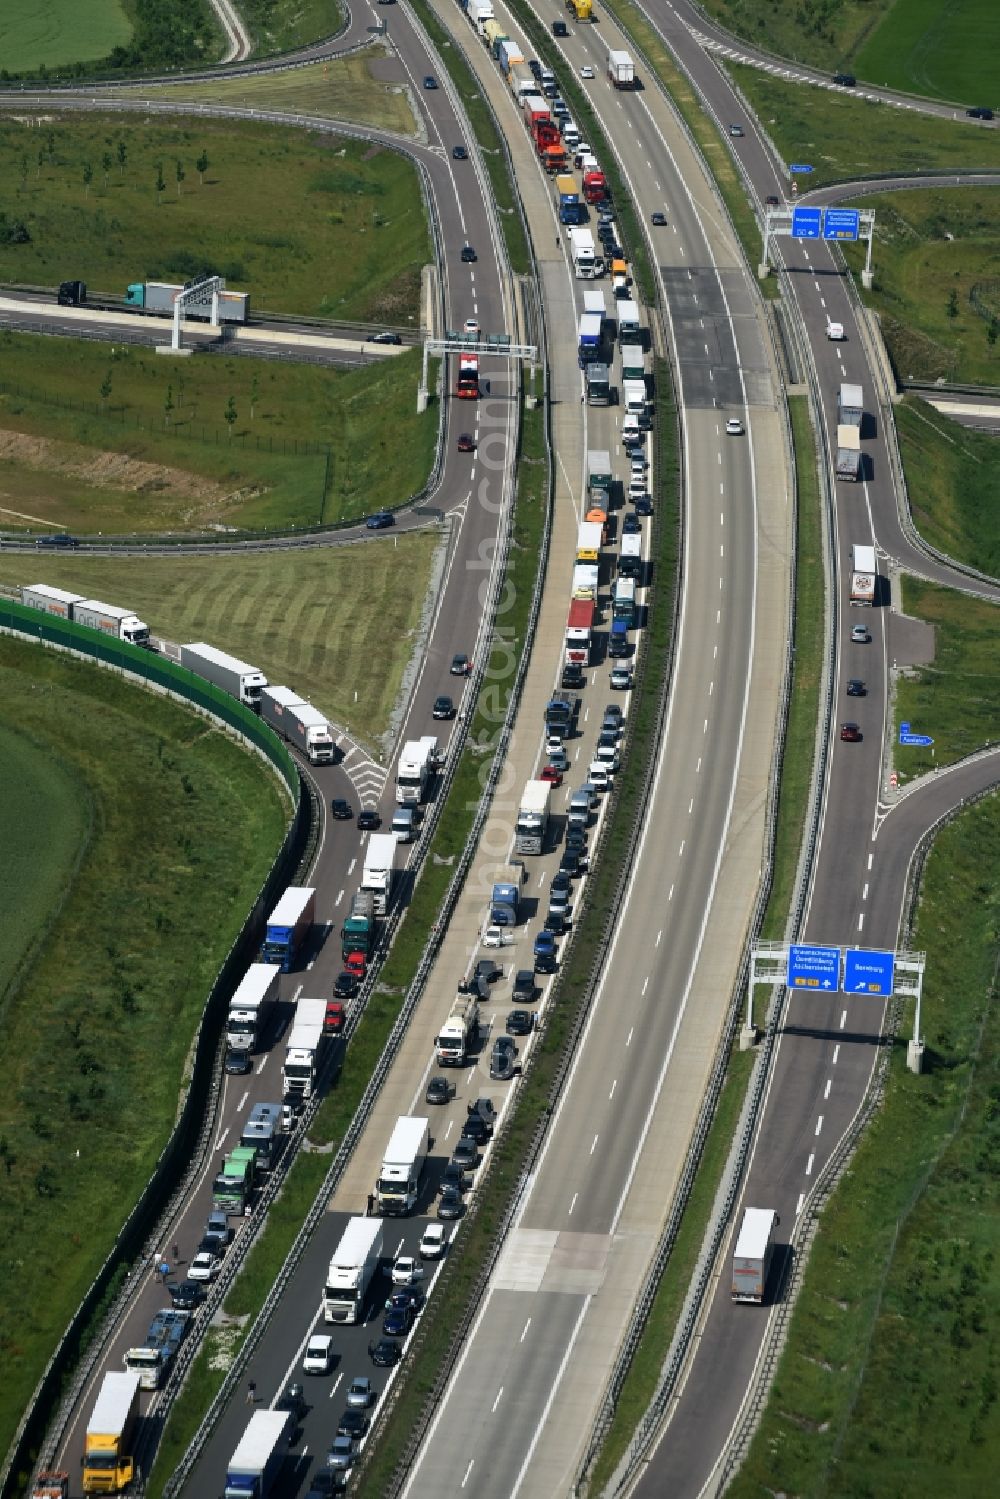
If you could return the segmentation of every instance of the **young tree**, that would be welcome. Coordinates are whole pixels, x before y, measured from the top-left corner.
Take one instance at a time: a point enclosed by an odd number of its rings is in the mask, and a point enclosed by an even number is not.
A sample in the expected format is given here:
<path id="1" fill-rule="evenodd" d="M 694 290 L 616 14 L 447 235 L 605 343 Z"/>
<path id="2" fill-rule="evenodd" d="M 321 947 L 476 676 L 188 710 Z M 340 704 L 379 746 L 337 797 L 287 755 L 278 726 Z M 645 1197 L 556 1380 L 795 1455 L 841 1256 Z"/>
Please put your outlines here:
<path id="1" fill-rule="evenodd" d="M 209 160 L 207 152 L 204 148 L 196 162 L 196 168 L 199 174 L 200 185 L 204 185 L 204 174 L 207 170 L 209 165 Z"/>
<path id="2" fill-rule="evenodd" d="M 82 172 L 82 179 L 84 183 L 87 197 L 89 197 L 90 185 L 93 178 L 93 165 L 88 161 L 84 166 Z"/>
<path id="3" fill-rule="evenodd" d="M 186 173 L 182 161 L 178 159 L 175 164 L 175 169 L 177 188 L 177 194 L 179 198 L 181 194 L 181 185 L 185 179 Z"/>
<path id="4" fill-rule="evenodd" d="M 20 169 L 22 192 L 26 187 L 29 171 L 28 156 L 23 156 L 21 160 Z"/>
<path id="5" fill-rule="evenodd" d="M 105 151 L 102 156 L 102 167 L 104 174 L 104 183 L 106 189 L 109 184 L 109 176 L 113 163 L 112 155 L 109 151 Z"/>
<path id="6" fill-rule="evenodd" d="M 172 385 L 168 385 L 164 404 L 165 426 L 169 426 L 174 407 Z"/>
<path id="7" fill-rule="evenodd" d="M 157 203 L 159 204 L 162 194 L 165 189 L 165 179 L 163 173 L 163 163 L 160 161 L 156 163 L 156 183 Z"/>
<path id="8" fill-rule="evenodd" d="M 230 395 L 227 406 L 224 413 L 224 417 L 229 429 L 229 438 L 232 438 L 234 426 L 238 417 L 234 396 Z"/>
<path id="9" fill-rule="evenodd" d="M 254 419 L 254 408 L 259 395 L 259 380 L 256 371 L 253 375 L 250 396 L 250 419 L 252 424 Z"/>
<path id="10" fill-rule="evenodd" d="M 36 175 L 40 178 L 42 167 L 46 158 L 44 148 L 39 148 L 36 160 Z"/>
<path id="11" fill-rule="evenodd" d="M 112 388 L 112 370 L 109 368 L 100 387 L 100 395 L 103 410 L 111 394 Z"/>
<path id="12" fill-rule="evenodd" d="M 123 175 L 128 155 L 127 146 L 124 140 L 119 140 L 117 147 L 117 158 L 120 169 L 120 175 Z"/>
<path id="13" fill-rule="evenodd" d="M 46 152 L 49 160 L 52 161 L 55 155 L 55 139 L 53 131 L 48 131 L 46 139 Z"/>
<path id="14" fill-rule="evenodd" d="M 953 288 L 949 295 L 947 306 L 947 313 L 950 318 L 956 318 L 959 313 L 958 297 L 956 289 Z"/>

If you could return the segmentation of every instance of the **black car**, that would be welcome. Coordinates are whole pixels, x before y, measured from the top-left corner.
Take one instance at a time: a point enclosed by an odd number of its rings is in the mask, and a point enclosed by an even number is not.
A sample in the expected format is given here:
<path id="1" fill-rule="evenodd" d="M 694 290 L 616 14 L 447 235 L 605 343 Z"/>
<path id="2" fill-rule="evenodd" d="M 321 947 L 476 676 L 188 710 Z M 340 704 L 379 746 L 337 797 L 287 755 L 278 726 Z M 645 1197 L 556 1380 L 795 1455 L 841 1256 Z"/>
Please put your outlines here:
<path id="1" fill-rule="evenodd" d="M 439 1220 L 448 1221 L 460 1218 L 465 1210 L 465 1204 L 461 1192 L 456 1186 L 448 1185 L 442 1192 L 438 1201 L 437 1214 Z"/>
<path id="2" fill-rule="evenodd" d="M 847 681 L 846 692 L 848 696 L 866 696 L 866 684 L 862 679 L 852 678 Z"/>
<path id="3" fill-rule="evenodd" d="M 833 76 L 832 82 L 836 85 L 844 87 L 856 87 L 856 80 L 855 76 L 849 73 L 838 73 Z"/>
<path id="4" fill-rule="evenodd" d="M 537 59 L 530 59 L 527 64 L 530 72 L 538 81 L 541 77 L 542 70 L 541 65 Z"/>
<path id="5" fill-rule="evenodd" d="M 45 548 L 68 549 L 77 549 L 80 544 L 77 538 L 64 532 L 40 537 L 35 542 L 36 547 Z"/>
<path id="6" fill-rule="evenodd" d="M 359 991 L 359 980 L 356 975 L 345 970 L 338 975 L 333 988 L 333 996 L 340 999 L 352 999 Z"/>
<path id="7" fill-rule="evenodd" d="M 470 244 L 466 244 L 462 247 L 460 258 L 463 263 L 475 263 L 478 257 L 474 248 Z"/>
<path id="8" fill-rule="evenodd" d="M 174 1309 L 192 1311 L 205 1299 L 206 1293 L 204 1285 L 197 1281 L 185 1280 L 177 1284 L 168 1285 L 168 1290 Z"/>
<path id="9" fill-rule="evenodd" d="M 467 1114 L 470 1119 L 476 1114 L 488 1124 L 491 1132 L 496 1122 L 497 1114 L 496 1108 L 493 1102 L 489 1097 L 481 1096 L 471 1104 L 467 1106 Z"/>
<path id="10" fill-rule="evenodd" d="M 328 1469 L 323 1468 L 316 1471 L 309 1480 L 309 1487 L 303 1499 L 330 1499 L 331 1496 L 345 1492 L 349 1475 L 348 1471 Z"/>
<path id="11" fill-rule="evenodd" d="M 535 1012 L 516 1008 L 508 1013 L 505 1027 L 506 1033 L 511 1036 L 522 1036 L 530 1034 L 534 1028 L 535 1018 Z"/>
<path id="12" fill-rule="evenodd" d="M 653 503 L 648 493 L 639 497 L 635 502 L 635 510 L 637 515 L 641 517 L 650 517 L 653 513 Z"/>
<path id="13" fill-rule="evenodd" d="M 490 1061 L 490 1078 L 503 1081 L 511 1079 L 519 1069 L 516 1061 L 518 1053 L 516 1045 L 510 1036 L 500 1036 L 494 1041 Z"/>
<path id="14" fill-rule="evenodd" d="M 463 1134 L 456 1144 L 452 1154 L 452 1162 L 462 1170 L 474 1170 L 478 1167 L 480 1160 L 477 1142 L 469 1135 Z"/>
<path id="15" fill-rule="evenodd" d="M 532 1003 L 536 999 L 537 991 L 533 971 L 525 969 L 517 971 L 514 982 L 512 993 L 512 1000 L 518 1004 Z"/>
<path id="16" fill-rule="evenodd" d="M 433 75 L 426 75 L 423 79 L 423 86 L 425 90 L 436 90 L 438 86 L 436 79 Z"/>
<path id="17" fill-rule="evenodd" d="M 224 1072 L 229 1075 L 245 1075 L 252 1070 L 252 1059 L 250 1051 L 244 1048 L 228 1047 L 226 1053 L 224 1063 Z"/>
<path id="18" fill-rule="evenodd" d="M 377 344 L 399 346 L 402 342 L 401 338 L 397 333 L 386 331 L 380 331 L 372 336 L 370 341 Z"/>
<path id="19" fill-rule="evenodd" d="M 548 910 L 543 925 L 543 930 L 556 936 L 560 936 L 566 931 L 567 919 L 565 913 L 561 910 Z"/>
<path id="20" fill-rule="evenodd" d="M 568 896 L 572 888 L 572 883 L 569 877 L 563 872 L 559 872 L 552 878 L 550 889 L 552 895 L 564 893 Z"/>
<path id="21" fill-rule="evenodd" d="M 455 1087 L 450 1080 L 442 1076 L 435 1076 L 430 1079 L 425 1094 L 425 1101 L 430 1104 L 447 1104 L 454 1095 Z"/>
<path id="22" fill-rule="evenodd" d="M 624 717 L 622 708 L 616 703 L 609 703 L 604 707 L 602 721 L 602 730 L 614 729 L 620 733 Z"/>
<path id="23" fill-rule="evenodd" d="M 585 684 L 583 669 L 579 663 L 572 662 L 564 665 L 561 677 L 561 684 L 562 688 L 582 689 Z"/>
<path id="24" fill-rule="evenodd" d="M 463 1192 L 469 1189 L 471 1185 L 471 1180 L 460 1166 L 453 1161 L 449 1160 L 445 1167 L 438 1187 L 439 1193 L 452 1186 Z"/>
<path id="25" fill-rule="evenodd" d="M 452 156 L 454 160 L 466 160 L 468 157 L 467 149 L 462 145 L 457 145 L 453 147 Z"/>
<path id="26" fill-rule="evenodd" d="M 224 1256 L 226 1245 L 221 1236 L 213 1234 L 203 1236 L 196 1249 L 196 1254 L 201 1253 L 208 1254 L 216 1259 L 220 1259 Z"/>
<path id="27" fill-rule="evenodd" d="M 552 32 L 555 37 L 560 38 L 564 38 L 568 36 L 568 28 L 565 22 L 559 21 L 552 22 Z"/>
<path id="28" fill-rule="evenodd" d="M 582 854 L 586 852 L 588 844 L 587 832 L 584 828 L 576 827 L 570 827 L 567 832 L 565 842 L 565 849 Z"/>
<path id="29" fill-rule="evenodd" d="M 467 1117 L 462 1129 L 462 1136 L 468 1138 L 481 1146 L 492 1136 L 492 1122 L 485 1119 L 478 1113 L 472 1113 Z"/>
<path id="30" fill-rule="evenodd" d="M 291 1412 L 295 1425 L 300 1425 L 309 1409 L 302 1385 L 298 1383 L 290 1383 L 275 1404 L 274 1410 Z"/>
<path id="31" fill-rule="evenodd" d="M 543 952 L 534 954 L 534 970 L 536 974 L 552 974 L 556 972 L 558 967 L 558 958 L 554 952 Z"/>
<path id="32" fill-rule="evenodd" d="M 571 876 L 577 876 L 581 871 L 583 852 L 574 847 L 566 847 L 560 859 L 559 870 Z M 544 970 L 539 967 L 538 959 L 536 957 L 536 972 L 547 971 L 554 971 L 554 969 Z"/>
<path id="33" fill-rule="evenodd" d="M 458 676 L 466 676 L 470 674 L 471 670 L 471 663 L 468 656 L 463 653 L 459 653 L 453 656 L 449 669 L 450 674 Z"/>
<path id="34" fill-rule="evenodd" d="M 633 512 L 629 512 L 624 517 L 622 523 L 622 534 L 636 534 L 641 532 L 641 523 L 638 515 Z"/>
<path id="35" fill-rule="evenodd" d="M 353 811 L 348 801 L 343 798 L 334 798 L 331 803 L 331 811 L 332 817 L 336 820 L 351 820 L 353 817 Z"/>
<path id="36" fill-rule="evenodd" d="M 348 1409 L 342 1414 L 335 1435 L 344 1435 L 356 1440 L 365 1435 L 369 1425 L 369 1419 L 363 1410 Z"/>
<path id="37" fill-rule="evenodd" d="M 667 220 L 665 213 L 661 211 L 654 211 L 651 216 L 651 222 L 653 226 L 660 227 L 666 226 Z"/>
<path id="38" fill-rule="evenodd" d="M 426 1299 L 423 1291 L 416 1285 L 394 1287 L 392 1293 L 384 1305 L 386 1311 L 403 1307 L 409 1307 L 414 1314 L 418 1313 L 422 1310 Z"/>
<path id="39" fill-rule="evenodd" d="M 363 808 L 358 812 L 357 823 L 358 829 L 364 831 L 374 831 L 379 828 L 381 821 L 380 815 L 375 808 Z"/>
<path id="40" fill-rule="evenodd" d="M 369 1344 L 368 1352 L 372 1362 L 377 1367 L 391 1367 L 398 1363 L 402 1356 L 402 1349 L 400 1343 L 391 1338 L 380 1338 L 377 1342 Z"/>
<path id="41" fill-rule="evenodd" d="M 475 978 L 490 984 L 495 982 L 502 977 L 503 970 L 492 958 L 483 958 L 476 964 Z"/>
<path id="42" fill-rule="evenodd" d="M 967 117 L 981 120 L 990 121 L 994 119 L 994 112 L 990 107 L 980 107 L 968 108 L 966 112 Z"/>
<path id="43" fill-rule="evenodd" d="M 437 720 L 449 720 L 454 716 L 455 706 L 452 698 L 447 695 L 439 695 L 435 700 L 432 709 L 432 719 Z"/>

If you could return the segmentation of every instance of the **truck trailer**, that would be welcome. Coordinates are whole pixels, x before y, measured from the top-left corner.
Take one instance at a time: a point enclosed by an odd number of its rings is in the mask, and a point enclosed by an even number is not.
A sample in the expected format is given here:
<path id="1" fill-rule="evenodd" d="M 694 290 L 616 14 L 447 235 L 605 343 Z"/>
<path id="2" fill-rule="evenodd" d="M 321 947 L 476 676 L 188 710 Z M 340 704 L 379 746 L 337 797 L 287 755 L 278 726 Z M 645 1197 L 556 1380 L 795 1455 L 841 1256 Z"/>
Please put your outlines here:
<path id="1" fill-rule="evenodd" d="M 370 835 L 366 846 L 361 884 L 361 889 L 373 893 L 375 915 L 385 916 L 391 901 L 397 871 L 395 864 L 397 840 L 393 833 L 376 833 Z"/>
<path id="2" fill-rule="evenodd" d="M 602 489 L 607 495 L 610 491 L 612 481 L 612 465 L 610 452 L 606 450 L 588 450 L 587 457 L 587 481 L 588 489 Z"/>
<path id="3" fill-rule="evenodd" d="M 642 571 L 642 537 L 640 532 L 633 532 L 622 535 L 618 563 L 618 570 L 620 578 L 629 578 L 639 581 Z"/>
<path id="4" fill-rule="evenodd" d="M 603 260 L 596 255 L 593 234 L 589 228 L 575 227 L 570 229 L 570 246 L 576 279 L 594 279 L 603 274 L 604 266 Z"/>
<path id="5" fill-rule="evenodd" d="M 565 661 L 587 666 L 590 662 L 592 635 L 596 606 L 593 599 L 575 599 L 571 601 L 568 617 L 565 640 Z"/>
<path id="6" fill-rule="evenodd" d="M 117 1494 L 131 1484 L 135 1476 L 134 1437 L 139 1415 L 140 1376 L 136 1373 L 111 1371 L 105 1374 L 93 1411 L 85 1431 L 82 1482 L 84 1494 Z"/>
<path id="7" fill-rule="evenodd" d="M 872 606 L 875 601 L 877 571 L 875 549 L 870 545 L 854 545 L 851 549 L 851 566 L 850 605 L 855 606 Z"/>
<path id="8" fill-rule="evenodd" d="M 261 693 L 267 685 L 267 679 L 255 666 L 241 661 L 206 643 L 194 643 L 180 646 L 180 664 L 224 690 L 259 713 Z"/>
<path id="9" fill-rule="evenodd" d="M 376 1203 L 380 1213 L 391 1216 L 400 1216 L 410 1213 L 417 1205 L 421 1180 L 429 1144 L 429 1120 L 425 1117 L 401 1116 L 397 1121 L 387 1145 L 375 1191 Z"/>
<path id="10" fill-rule="evenodd" d="M 126 290 L 125 303 L 127 307 L 149 313 L 173 316 L 177 294 L 185 289 L 182 285 L 157 282 L 131 283 Z M 223 289 L 218 294 L 218 323 L 246 323 L 249 311 L 249 298 L 247 294 Z M 211 322 L 212 304 L 210 299 L 204 303 L 198 304 L 189 303 L 182 308 L 182 317 Z"/>
<path id="11" fill-rule="evenodd" d="M 602 545 L 602 528 L 599 523 L 584 521 L 578 526 L 577 555 L 577 562 L 599 563 L 599 559 Z"/>
<path id="12" fill-rule="evenodd" d="M 397 772 L 395 794 L 397 803 L 401 805 L 418 805 L 425 800 L 438 762 L 438 745 L 436 736 L 423 736 L 419 739 L 406 742 L 400 755 Z"/>
<path id="13" fill-rule="evenodd" d="M 232 1457 L 227 1465 L 224 1499 L 269 1499 L 291 1443 L 295 1420 L 292 1411 L 258 1410 L 253 1415 Z"/>
<path id="14" fill-rule="evenodd" d="M 524 874 L 524 867 L 519 863 L 511 863 L 497 870 L 492 886 L 490 906 L 490 924 L 502 927 L 512 927 L 517 924 L 519 917 L 519 892 Z"/>
<path id="15" fill-rule="evenodd" d="M 859 427 L 851 425 L 839 425 L 837 429 L 837 445 L 835 471 L 837 480 L 859 481 L 862 476 L 861 466 L 862 462 Z"/>
<path id="16" fill-rule="evenodd" d="M 127 1349 L 123 1357 L 124 1370 L 138 1374 L 141 1389 L 157 1390 L 162 1384 L 189 1329 L 191 1316 L 188 1310 L 163 1309 L 155 1313 L 142 1346 Z"/>
<path id="17" fill-rule="evenodd" d="M 272 964 L 254 963 L 247 971 L 230 1000 L 226 1029 L 226 1045 L 252 1052 L 258 1048 L 278 998 L 280 977 L 279 971 Z"/>
<path id="18" fill-rule="evenodd" d="M 634 578 L 619 576 L 612 588 L 612 620 L 625 620 L 629 629 L 633 626 L 635 619 L 635 607 L 636 585 Z"/>
<path id="19" fill-rule="evenodd" d="M 580 315 L 578 327 L 578 360 L 581 366 L 600 360 L 602 342 L 602 317 L 598 314 L 584 313 Z"/>
<path id="20" fill-rule="evenodd" d="M 290 887 L 286 889 L 268 918 L 260 956 L 260 962 L 277 965 L 283 973 L 291 970 L 311 930 L 315 915 L 315 889 L 311 887 Z"/>
<path id="21" fill-rule="evenodd" d="M 631 90 L 637 86 L 634 63 L 629 53 L 623 50 L 609 50 L 607 57 L 607 74 L 609 81 L 615 89 Z"/>
<path id="22" fill-rule="evenodd" d="M 130 610 L 42 584 L 21 587 L 21 604 L 99 631 L 114 638 L 147 649 L 153 649 L 148 625 Z"/>
<path id="23" fill-rule="evenodd" d="M 311 1096 L 316 1084 L 325 1034 L 326 1002 L 324 998 L 301 998 L 297 1001 L 295 1015 L 289 1035 L 282 1070 L 284 1091 L 297 1093 L 306 1099 Z"/>
<path id="24" fill-rule="evenodd" d="M 458 994 L 454 1000 L 448 1017 L 441 1027 L 435 1042 L 435 1052 L 438 1063 L 443 1066 L 462 1066 L 466 1061 L 472 1042 L 478 1038 L 479 1012 L 477 999 L 471 994 Z"/>
<path id="25" fill-rule="evenodd" d="M 266 686 L 260 694 L 260 710 L 263 721 L 284 739 L 290 742 L 314 764 L 332 764 L 335 756 L 334 743 L 330 725 L 324 715 L 291 689 L 284 686 Z"/>
<path id="26" fill-rule="evenodd" d="M 573 599 L 586 598 L 597 600 L 599 581 L 599 568 L 597 564 L 591 563 L 577 563 L 573 570 L 572 585 L 572 595 Z"/>
<path id="27" fill-rule="evenodd" d="M 359 890 L 352 899 L 351 910 L 341 930 L 342 956 L 345 961 L 354 953 L 360 953 L 367 961 L 375 947 L 375 905 L 373 892 L 366 890 Z"/>
<path id="28" fill-rule="evenodd" d="M 370 1286 L 379 1269 L 384 1247 L 383 1219 L 356 1216 L 350 1219 L 329 1265 L 323 1295 L 324 1320 L 328 1323 L 355 1324 L 363 1321 L 366 1297 Z"/>
<path id="29" fill-rule="evenodd" d="M 732 1275 L 732 1301 L 762 1304 L 774 1247 L 774 1233 L 781 1220 L 773 1210 L 748 1207 L 745 1211 L 734 1252 Z"/>
<path id="30" fill-rule="evenodd" d="M 838 390 L 837 413 L 838 426 L 852 425 L 860 430 L 863 424 L 864 412 L 863 390 L 860 384 L 842 383 Z"/>
<path id="31" fill-rule="evenodd" d="M 548 824 L 551 787 L 548 781 L 528 780 L 520 801 L 515 830 L 515 852 L 520 855 L 542 854 L 544 848 L 546 829 Z"/>

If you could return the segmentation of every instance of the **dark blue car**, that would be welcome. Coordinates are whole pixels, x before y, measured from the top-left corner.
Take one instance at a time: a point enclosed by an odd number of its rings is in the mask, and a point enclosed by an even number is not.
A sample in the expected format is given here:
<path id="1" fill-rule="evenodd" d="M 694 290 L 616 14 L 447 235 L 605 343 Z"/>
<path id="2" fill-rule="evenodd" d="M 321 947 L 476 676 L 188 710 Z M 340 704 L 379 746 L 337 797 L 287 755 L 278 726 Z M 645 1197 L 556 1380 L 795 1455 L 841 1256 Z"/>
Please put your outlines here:
<path id="1" fill-rule="evenodd" d="M 389 528 L 394 524 L 394 517 L 391 511 L 379 511 L 367 517 L 365 524 L 368 529 L 375 530 Z"/>
<path id="2" fill-rule="evenodd" d="M 387 1337 L 404 1338 L 412 1328 L 414 1317 L 412 1306 L 400 1307 L 396 1306 L 386 1312 L 383 1321 L 383 1335 Z"/>

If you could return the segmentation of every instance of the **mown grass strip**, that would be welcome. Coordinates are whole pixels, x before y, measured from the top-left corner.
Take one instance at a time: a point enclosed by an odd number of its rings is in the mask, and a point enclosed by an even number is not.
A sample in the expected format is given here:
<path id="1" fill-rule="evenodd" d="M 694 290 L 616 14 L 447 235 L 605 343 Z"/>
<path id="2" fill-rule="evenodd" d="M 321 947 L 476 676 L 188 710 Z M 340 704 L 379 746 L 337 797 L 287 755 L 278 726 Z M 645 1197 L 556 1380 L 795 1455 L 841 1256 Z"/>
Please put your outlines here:
<path id="1" fill-rule="evenodd" d="M 994 1491 L 1000 1427 L 995 1350 L 1000 1322 L 1000 1201 L 996 1163 L 1000 1149 L 1000 1010 L 997 1005 L 997 892 L 1000 887 L 1000 804 L 994 794 L 940 832 L 925 867 L 915 928 L 905 946 L 929 953 L 923 993 L 922 1026 L 927 1047 L 922 1075 L 905 1070 L 906 1036 L 912 1032 L 912 1002 L 894 1044 L 885 1099 L 824 1213 L 768 1406 L 742 1471 L 727 1492 L 741 1499 L 777 1493 L 978 1497 Z"/>
<path id="2" fill-rule="evenodd" d="M 425 0 L 411 0 L 413 8 L 437 49 L 459 93 L 484 161 L 497 208 L 511 268 L 515 274 L 527 275 L 532 268 L 527 238 L 506 157 L 493 115 L 485 98 L 481 93 L 477 79 L 451 38 Z"/>
<path id="3" fill-rule="evenodd" d="M 806 817 L 822 666 L 824 599 L 820 498 L 813 433 L 806 396 L 789 399 L 795 455 L 797 490 L 797 554 L 795 654 L 779 796 L 771 892 L 762 927 L 762 938 L 779 940 L 784 934 Z M 655 1297 L 646 1327 L 623 1385 L 609 1432 L 594 1467 L 590 1491 L 599 1494 L 612 1476 L 654 1394 L 698 1256 L 743 1104 L 755 1054 L 734 1048 L 680 1229 Z"/>
<path id="4" fill-rule="evenodd" d="M 668 366 L 657 366 L 659 479 L 654 572 L 642 671 L 649 690 L 633 698 L 627 758 L 615 782 L 616 815 L 607 822 L 599 858 L 589 879 L 586 906 L 591 915 L 578 923 L 560 978 L 514 1108 L 491 1155 L 488 1192 L 477 1193 L 475 1207 L 447 1259 L 437 1294 L 452 1314 L 421 1323 L 411 1363 L 376 1447 L 367 1459 L 363 1477 L 364 1493 L 385 1494 L 395 1491 L 399 1465 L 442 1370 L 448 1368 L 453 1354 L 454 1330 L 478 1290 L 483 1268 L 494 1248 L 533 1141 L 551 1105 L 554 1092 L 603 941 L 601 913 L 611 910 L 622 874 L 623 862 L 649 765 L 655 757 L 655 740 L 659 724 L 659 684 L 669 668 L 680 543 L 680 506 L 676 408 L 672 401 Z"/>
<path id="5" fill-rule="evenodd" d="M 339 1149 L 386 1044 L 453 875 L 455 861 L 467 841 L 481 793 L 480 775 L 485 758 L 467 747 L 458 768 L 409 907 L 349 1047 L 342 1072 L 318 1111 L 308 1136 L 312 1145 Z M 224 1311 L 233 1320 L 221 1347 L 212 1331 L 168 1417 L 149 1482 L 149 1499 L 159 1499 L 223 1382 L 248 1328 L 264 1303 L 328 1171 L 332 1155 L 325 1147 L 322 1153 L 302 1152 L 291 1169 L 281 1194 L 268 1212 L 268 1222 L 227 1298 Z M 544 528 L 547 493 L 544 409 L 523 412 L 517 496 L 506 595 L 513 602 L 502 618 L 518 653 L 523 649 Z M 472 738 L 493 734 L 495 714 L 485 712 L 482 695 L 469 730 Z M 512 680 L 510 657 L 503 649 L 503 672 Z"/>

